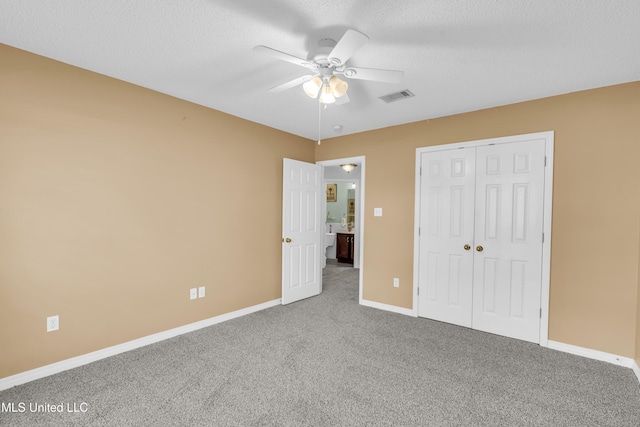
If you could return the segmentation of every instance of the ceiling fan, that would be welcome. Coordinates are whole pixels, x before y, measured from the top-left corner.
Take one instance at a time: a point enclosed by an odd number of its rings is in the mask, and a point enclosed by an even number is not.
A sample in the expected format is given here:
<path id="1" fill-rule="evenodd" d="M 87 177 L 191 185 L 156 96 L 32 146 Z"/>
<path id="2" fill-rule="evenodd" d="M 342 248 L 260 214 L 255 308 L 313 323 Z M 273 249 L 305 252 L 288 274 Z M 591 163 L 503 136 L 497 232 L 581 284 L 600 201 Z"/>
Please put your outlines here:
<path id="1" fill-rule="evenodd" d="M 348 102 L 347 90 L 349 84 L 337 76 L 343 76 L 349 79 L 354 79 L 394 83 L 398 83 L 402 81 L 404 75 L 403 71 L 353 67 L 349 66 L 348 62 L 354 53 L 366 43 L 369 39 L 366 35 L 352 29 L 348 29 L 337 43 L 334 39 L 325 38 L 320 40 L 316 49 L 308 54 L 307 60 L 261 45 L 253 48 L 254 52 L 260 53 L 307 68 L 314 72 L 269 89 L 273 93 L 280 92 L 297 86 L 302 85 L 306 94 L 312 98 L 319 98 L 320 103 L 328 104 L 336 102 L 336 98 L 342 98 L 336 103 L 343 103 Z"/>

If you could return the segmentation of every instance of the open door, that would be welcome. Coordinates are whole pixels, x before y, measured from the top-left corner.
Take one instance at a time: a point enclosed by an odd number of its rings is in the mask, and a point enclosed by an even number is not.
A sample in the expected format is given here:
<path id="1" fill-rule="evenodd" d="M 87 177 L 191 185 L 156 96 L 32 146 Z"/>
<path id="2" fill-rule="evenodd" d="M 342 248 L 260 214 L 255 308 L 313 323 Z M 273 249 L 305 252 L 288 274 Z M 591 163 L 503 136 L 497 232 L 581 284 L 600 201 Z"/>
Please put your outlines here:
<path id="1" fill-rule="evenodd" d="M 317 295 L 321 292 L 322 278 L 322 258 L 324 249 L 322 242 L 324 234 L 321 229 L 322 222 L 323 172 L 322 166 L 284 158 L 283 167 L 283 209 L 282 262 L 282 304 L 288 304 L 306 298 Z"/>

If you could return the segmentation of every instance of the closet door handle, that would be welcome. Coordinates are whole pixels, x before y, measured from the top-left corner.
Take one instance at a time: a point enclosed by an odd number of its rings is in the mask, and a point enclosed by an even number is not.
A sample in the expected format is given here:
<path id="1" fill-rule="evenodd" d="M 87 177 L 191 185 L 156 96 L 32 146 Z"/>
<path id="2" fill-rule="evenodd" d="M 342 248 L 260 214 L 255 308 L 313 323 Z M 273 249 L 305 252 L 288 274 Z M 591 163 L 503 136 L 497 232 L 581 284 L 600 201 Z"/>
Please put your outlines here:
<path id="1" fill-rule="evenodd" d="M 483 247 L 481 246 L 477 246 L 476 249 L 478 252 L 482 252 L 483 251 Z"/>
<path id="2" fill-rule="evenodd" d="M 470 251 L 471 247 L 469 244 L 465 244 L 464 247 L 464 249 L 468 251 L 469 249 Z"/>

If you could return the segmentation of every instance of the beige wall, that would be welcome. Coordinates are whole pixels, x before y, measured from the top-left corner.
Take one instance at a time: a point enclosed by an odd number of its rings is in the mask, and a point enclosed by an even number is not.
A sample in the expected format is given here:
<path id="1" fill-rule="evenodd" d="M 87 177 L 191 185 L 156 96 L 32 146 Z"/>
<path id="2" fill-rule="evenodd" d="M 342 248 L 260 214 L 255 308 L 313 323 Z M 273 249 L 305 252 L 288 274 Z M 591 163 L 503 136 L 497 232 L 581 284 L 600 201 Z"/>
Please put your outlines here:
<path id="1" fill-rule="evenodd" d="M 0 306 L 0 378 L 214 316 L 281 297 L 281 202 L 283 157 L 314 162 L 313 142 L 125 83 L 0 45 Z M 45 333 L 46 316 L 59 314 L 61 329 L 54 333 Z M 189 302 L 188 288 L 206 285 L 206 298 Z"/>
<path id="2" fill-rule="evenodd" d="M 640 194 L 638 190 L 640 183 L 640 82 L 576 93 L 341 137 L 324 141 L 316 149 L 316 160 L 365 155 L 366 159 L 364 270 L 363 298 L 406 308 L 412 308 L 413 230 L 415 186 L 415 150 L 419 147 L 551 130 L 555 131 L 555 151 L 552 258 L 551 263 L 549 338 L 555 341 L 629 357 L 636 355 L 638 304 L 638 281 Z M 383 207 L 384 217 L 373 217 L 373 207 Z M 392 277 L 399 277 L 404 286 L 393 288 Z"/>
<path id="3" fill-rule="evenodd" d="M 550 339 L 640 360 L 639 191 L 640 82 L 577 93 L 326 140 L 319 146 L 303 139 L 157 93 L 0 45 L 0 308 L 0 378 L 99 349 L 280 297 L 280 254 L 282 157 L 311 161 L 366 155 L 366 196 L 364 282 L 364 299 L 407 308 L 412 307 L 413 232 L 415 148 L 432 145 L 549 130 L 556 131 L 550 322 Z M 45 317 L 60 314 L 61 331 L 45 333 Z M 188 288 L 206 285 L 207 298 L 188 301 Z M 373 207 L 384 207 L 384 217 L 372 217 Z M 392 288 L 392 277 L 401 278 L 401 288 Z"/>

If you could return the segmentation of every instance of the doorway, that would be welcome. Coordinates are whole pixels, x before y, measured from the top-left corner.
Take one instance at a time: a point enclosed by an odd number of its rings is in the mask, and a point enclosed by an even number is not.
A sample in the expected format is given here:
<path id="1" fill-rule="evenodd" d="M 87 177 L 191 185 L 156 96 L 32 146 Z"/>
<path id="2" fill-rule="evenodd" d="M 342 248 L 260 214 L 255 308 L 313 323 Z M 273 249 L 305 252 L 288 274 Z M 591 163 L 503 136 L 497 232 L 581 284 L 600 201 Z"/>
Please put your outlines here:
<path id="1" fill-rule="evenodd" d="M 363 268 L 363 241 L 365 228 L 364 221 L 365 170 L 365 156 L 320 161 L 316 163 L 324 167 L 324 184 L 341 184 L 344 193 L 353 195 L 354 208 L 351 215 L 349 208 L 349 197 L 345 196 L 344 206 L 337 202 L 327 202 L 327 197 L 323 198 L 323 210 L 325 217 L 325 232 L 328 232 L 330 227 L 332 232 L 347 231 L 347 226 L 342 226 L 343 215 L 347 225 L 352 219 L 353 223 L 352 235 L 353 243 L 353 267 L 359 269 L 359 303 L 362 304 Z M 356 164 L 356 168 L 348 174 L 339 167 L 343 164 Z M 327 213 L 331 218 L 327 220 Z"/>
<path id="2" fill-rule="evenodd" d="M 358 168 L 352 172 L 354 176 L 349 179 L 341 178 L 346 173 L 338 166 L 326 166 L 324 170 L 324 183 L 326 190 L 325 232 L 330 234 L 335 243 L 327 248 L 327 259 L 337 260 L 342 263 L 351 264 L 355 269 L 360 267 L 357 255 L 359 248 L 357 241 L 360 231 L 360 217 L 356 209 L 358 205 L 360 181 Z"/>
<path id="3" fill-rule="evenodd" d="M 418 149 L 416 171 L 416 229 L 414 271 L 416 294 L 413 311 L 419 316 L 546 345 L 548 337 L 548 303 L 550 251 L 553 132 L 539 133 Z"/>

